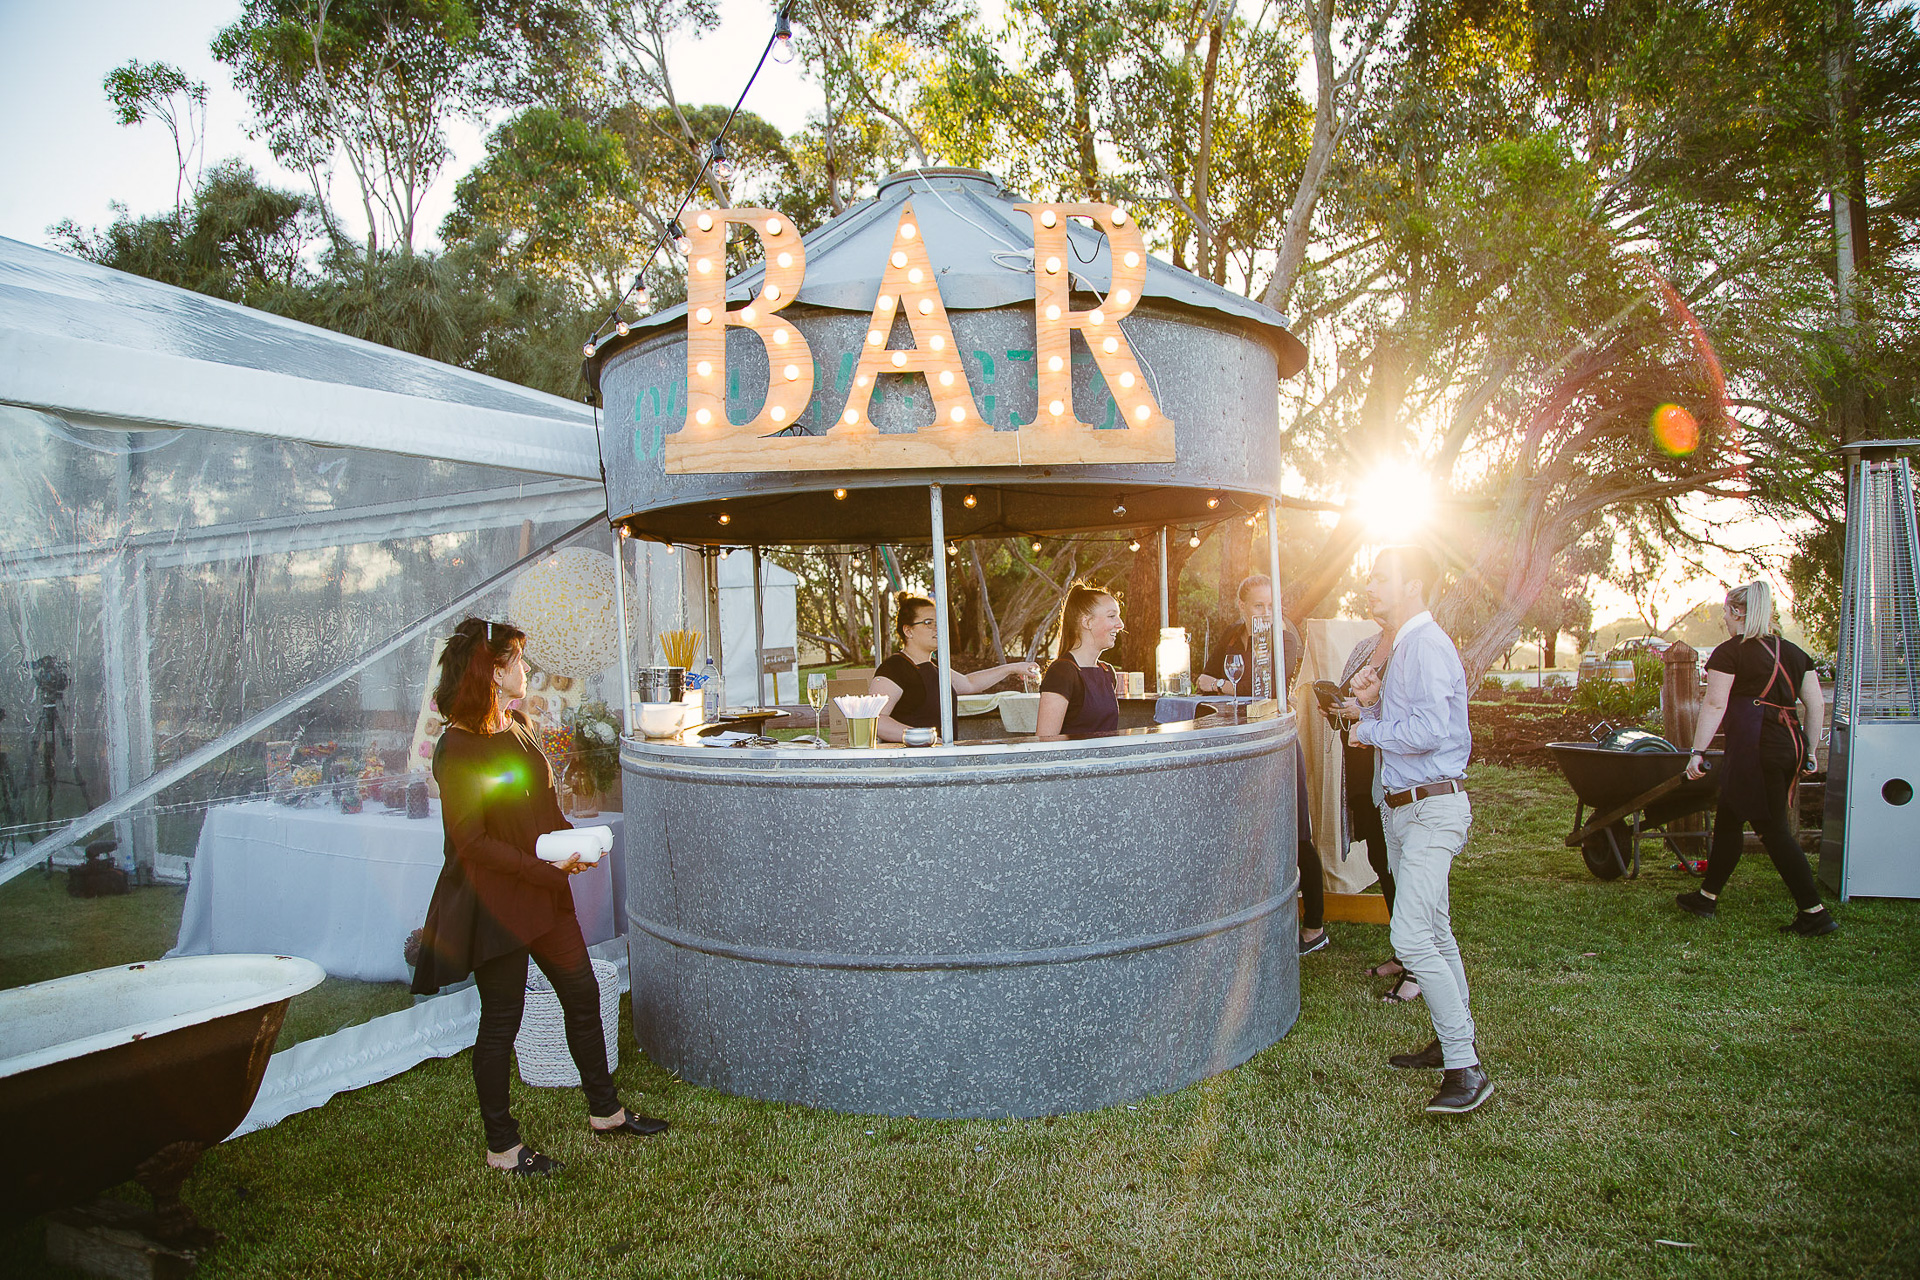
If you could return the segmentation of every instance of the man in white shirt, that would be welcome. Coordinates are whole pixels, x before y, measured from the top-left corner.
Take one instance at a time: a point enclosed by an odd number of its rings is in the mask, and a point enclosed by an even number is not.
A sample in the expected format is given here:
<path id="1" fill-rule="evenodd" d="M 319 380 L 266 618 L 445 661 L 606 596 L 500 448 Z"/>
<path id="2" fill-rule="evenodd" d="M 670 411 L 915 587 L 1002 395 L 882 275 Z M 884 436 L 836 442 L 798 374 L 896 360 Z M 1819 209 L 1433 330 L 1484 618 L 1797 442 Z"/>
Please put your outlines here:
<path id="1" fill-rule="evenodd" d="M 1383 676 L 1368 666 L 1356 674 L 1346 712 L 1353 721 L 1352 742 L 1379 750 L 1382 818 L 1396 891 L 1390 926 L 1395 955 L 1419 983 L 1437 1038 L 1420 1052 L 1392 1055 L 1393 1067 L 1443 1069 L 1442 1088 L 1425 1106 L 1430 1113 L 1462 1113 L 1474 1110 L 1492 1093 L 1492 1084 L 1479 1062 L 1465 973 L 1450 923 L 1449 878 L 1452 862 L 1463 848 L 1473 821 L 1463 775 L 1471 750 L 1465 675 L 1456 648 L 1427 611 L 1427 596 L 1439 579 L 1433 555 L 1419 546 L 1386 547 L 1377 555 L 1367 590 L 1373 608 L 1395 635 Z"/>

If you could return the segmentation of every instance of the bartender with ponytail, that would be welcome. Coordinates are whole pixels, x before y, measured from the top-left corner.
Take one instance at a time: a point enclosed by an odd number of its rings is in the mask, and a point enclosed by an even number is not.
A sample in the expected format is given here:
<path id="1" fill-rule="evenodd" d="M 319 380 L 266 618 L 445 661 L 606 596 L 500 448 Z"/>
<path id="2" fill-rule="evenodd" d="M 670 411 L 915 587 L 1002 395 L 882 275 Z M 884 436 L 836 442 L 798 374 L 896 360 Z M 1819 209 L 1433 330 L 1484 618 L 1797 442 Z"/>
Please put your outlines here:
<path id="1" fill-rule="evenodd" d="M 665 1131 L 669 1124 L 625 1110 L 608 1071 L 598 986 L 575 914 L 569 875 L 588 869 L 575 855 L 557 864 L 539 860 L 534 849 L 541 834 L 572 830 L 560 810 L 549 765 L 522 714 L 507 705 L 526 695 L 525 633 L 507 624 L 467 618 L 444 646 L 433 700 L 448 724 L 436 747 L 431 768 L 439 788 L 445 836 L 444 863 L 428 908 L 412 991 L 428 996 L 473 974 L 481 1005 L 472 1069 L 486 1136 L 488 1166 L 518 1175 L 549 1175 L 562 1165 L 524 1144 L 509 1101 L 509 1061 L 522 1016 L 529 957 L 550 980 L 563 1012 L 566 1039 L 588 1102 L 590 1131 L 597 1136 L 648 1135 Z"/>
<path id="2" fill-rule="evenodd" d="M 1076 581 L 1067 594 L 1059 624 L 1058 655 L 1042 682 L 1036 736 L 1043 738 L 1072 734 L 1112 733 L 1119 728 L 1118 703 L 1113 670 L 1099 655 L 1113 646 L 1123 626 L 1118 601 L 1111 593 L 1087 583 Z"/>
<path id="3" fill-rule="evenodd" d="M 896 597 L 895 628 L 901 648 L 882 663 L 870 681 L 869 694 L 887 699 L 878 718 L 878 734 L 883 741 L 900 742 L 907 728 L 938 728 L 942 717 L 938 698 L 937 623 L 934 602 L 916 594 L 902 593 Z M 973 673 L 952 672 L 951 692 L 969 694 L 985 692 L 1009 675 L 1038 675 L 1038 665 L 1030 660 L 1004 664 Z"/>

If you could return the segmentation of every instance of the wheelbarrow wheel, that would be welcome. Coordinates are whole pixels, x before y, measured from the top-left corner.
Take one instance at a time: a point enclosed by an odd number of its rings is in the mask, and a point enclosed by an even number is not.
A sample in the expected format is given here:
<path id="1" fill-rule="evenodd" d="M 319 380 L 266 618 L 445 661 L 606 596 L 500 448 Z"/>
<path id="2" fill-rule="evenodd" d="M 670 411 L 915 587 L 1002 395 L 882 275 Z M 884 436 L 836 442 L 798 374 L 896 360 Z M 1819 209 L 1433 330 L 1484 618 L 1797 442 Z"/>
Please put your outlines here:
<path id="1" fill-rule="evenodd" d="M 1627 861 L 1630 857 L 1632 833 L 1626 822 L 1617 822 L 1588 836 L 1582 843 L 1582 856 L 1587 867 L 1593 875 L 1602 880 L 1618 879 L 1625 874 Z"/>

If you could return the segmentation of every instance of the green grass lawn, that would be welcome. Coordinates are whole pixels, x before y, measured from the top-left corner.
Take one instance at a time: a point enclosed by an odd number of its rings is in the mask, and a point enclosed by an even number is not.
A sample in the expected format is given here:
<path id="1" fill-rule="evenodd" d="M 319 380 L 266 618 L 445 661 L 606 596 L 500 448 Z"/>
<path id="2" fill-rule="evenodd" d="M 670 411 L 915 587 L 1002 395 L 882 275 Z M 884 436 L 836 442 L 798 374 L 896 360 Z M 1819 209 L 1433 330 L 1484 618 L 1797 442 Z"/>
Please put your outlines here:
<path id="1" fill-rule="evenodd" d="M 677 1126 L 664 1139 L 621 1145 L 588 1139 L 578 1091 L 515 1089 L 527 1134 L 569 1166 L 557 1179 L 528 1185 L 480 1169 L 481 1133 L 465 1056 L 433 1063 L 212 1151 L 186 1196 L 229 1239 L 203 1263 L 200 1276 L 1151 1277 L 1390 1276 L 1909 1276 L 1920 1273 L 1920 1007 L 1920 903 L 1859 902 L 1840 909 L 1843 931 L 1823 940 L 1778 934 L 1793 907 L 1764 856 L 1744 863 L 1712 924 L 1674 909 L 1679 874 L 1651 869 L 1637 882 L 1596 882 L 1561 842 L 1573 804 L 1555 774 L 1477 767 L 1475 832 L 1454 879 L 1454 920 L 1466 954 L 1484 1056 L 1499 1091 L 1477 1115 L 1437 1120 L 1420 1111 L 1437 1077 L 1386 1069 L 1385 1055 L 1430 1038 L 1423 1006 L 1382 1007 L 1360 968 L 1387 953 L 1384 928 L 1334 924 L 1335 946 L 1303 961 L 1303 1016 L 1288 1037 L 1238 1069 L 1169 1096 L 1095 1113 L 1021 1122 L 938 1122 L 852 1117 L 737 1099 L 677 1082 L 627 1049 L 618 1076 L 627 1099 Z M 0 1274 L 50 1276 L 31 1225 L 0 1233 Z"/>

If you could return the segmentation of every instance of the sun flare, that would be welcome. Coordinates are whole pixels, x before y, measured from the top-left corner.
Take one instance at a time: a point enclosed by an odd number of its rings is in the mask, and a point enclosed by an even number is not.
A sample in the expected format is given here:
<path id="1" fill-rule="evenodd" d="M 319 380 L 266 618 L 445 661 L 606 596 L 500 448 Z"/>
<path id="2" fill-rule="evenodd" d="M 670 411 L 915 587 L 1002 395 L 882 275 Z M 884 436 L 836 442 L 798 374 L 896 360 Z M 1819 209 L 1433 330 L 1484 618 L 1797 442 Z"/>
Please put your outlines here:
<path id="1" fill-rule="evenodd" d="M 1369 540 L 1376 543 L 1395 543 L 1407 540 L 1425 528 L 1433 514 L 1434 501 L 1431 483 L 1426 473 L 1417 467 L 1398 462 L 1389 462 L 1376 467 L 1357 487 L 1351 501 Z"/>

